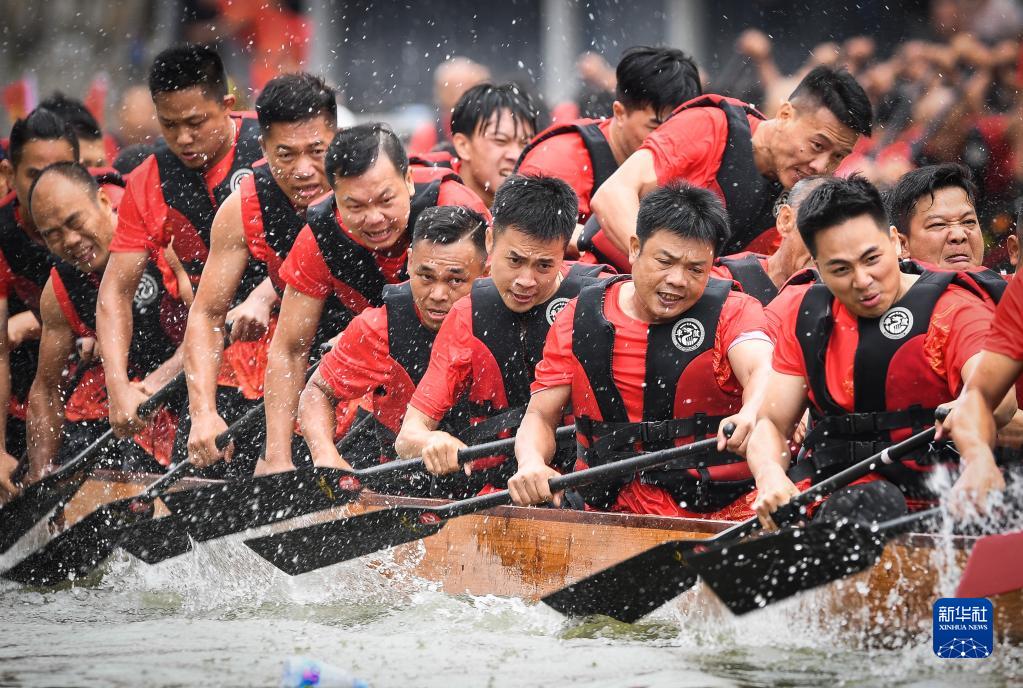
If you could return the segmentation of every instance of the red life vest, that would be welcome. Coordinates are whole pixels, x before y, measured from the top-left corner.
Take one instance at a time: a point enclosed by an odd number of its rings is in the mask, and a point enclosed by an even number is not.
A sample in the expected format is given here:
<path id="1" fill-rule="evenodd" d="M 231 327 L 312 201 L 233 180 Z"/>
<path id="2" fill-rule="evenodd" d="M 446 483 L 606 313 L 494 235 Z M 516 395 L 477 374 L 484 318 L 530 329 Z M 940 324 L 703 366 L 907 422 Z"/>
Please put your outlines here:
<path id="1" fill-rule="evenodd" d="M 600 413 L 595 416 L 576 416 L 579 461 L 588 467 L 609 463 L 623 456 L 622 450 L 656 450 L 715 435 L 720 421 L 741 409 L 742 396 L 723 392 L 717 384 L 713 365 L 714 345 L 720 315 L 733 283 L 711 278 L 702 297 L 673 322 L 649 325 L 644 384 L 643 422 L 630 421 L 624 401 L 613 379 L 612 362 L 615 338 L 614 326 L 604 316 L 604 303 L 609 285 L 631 277 L 623 276 L 584 288 L 578 297 L 573 326 L 573 355 L 582 365 Z M 682 471 L 667 468 L 645 471 L 638 480 L 665 489 L 689 511 L 714 512 L 751 490 L 754 485 L 745 459 L 733 454 L 711 452 L 704 468 Z M 600 509 L 610 509 L 622 488 L 634 478 L 579 489 L 586 502 Z"/>
<path id="2" fill-rule="evenodd" d="M 590 158 L 593 183 L 591 194 L 595 192 L 619 167 L 607 139 L 598 127 L 602 120 L 594 119 L 584 119 L 574 122 L 556 124 L 537 134 L 523 150 L 514 168 L 514 172 L 518 173 L 519 168 L 528 153 L 547 140 L 556 136 L 571 134 L 580 136 Z M 586 250 L 591 250 L 588 246 Z"/>
<path id="3" fill-rule="evenodd" d="M 182 260 L 184 267 L 193 280 L 198 280 L 210 245 L 210 234 L 216 211 L 231 193 L 236 190 L 243 179 L 253 173 L 253 167 L 263 156 L 259 141 L 260 132 L 258 122 L 254 117 L 242 117 L 238 136 L 230 169 L 224 180 L 211 191 L 207 187 L 204 177 L 200 172 L 190 169 L 163 143 L 155 153 L 163 198 L 168 207 L 186 219 L 189 231 L 180 231 L 175 234 L 175 242 L 180 246 L 192 249 L 179 251 L 179 255 L 201 255 L 201 260 Z M 244 281 L 254 287 L 259 283 L 255 278 L 249 279 L 248 274 Z"/>
<path id="4" fill-rule="evenodd" d="M 817 284 L 808 289 L 800 304 L 796 326 L 806 368 L 814 423 L 804 443 L 810 452 L 804 462 L 793 468 L 793 475 L 798 478 L 812 477 L 816 481 L 877 453 L 893 443 L 933 424 L 936 407 L 953 399 L 946 381 L 935 373 L 927 362 L 923 348 L 936 302 L 953 282 L 969 289 L 982 298 L 974 283 L 959 272 L 924 272 L 906 294 L 880 318 L 857 318 L 859 338 L 853 364 L 854 410 L 850 413 L 835 402 L 827 388 L 824 358 L 834 323 L 832 314 L 833 296 L 824 284 Z M 933 462 L 928 452 L 899 464 L 880 467 L 878 472 L 896 484 L 911 498 L 933 497 L 924 482 Z"/>
<path id="5" fill-rule="evenodd" d="M 782 185 L 761 175 L 754 162 L 752 143 L 752 134 L 748 115 L 764 121 L 765 116 L 752 106 L 734 99 L 712 94 L 707 94 L 686 102 L 675 109 L 668 118 L 684 111 L 699 107 L 715 107 L 721 109 L 726 117 L 728 129 L 727 138 L 716 180 L 723 194 L 733 233 L 723 250 L 725 254 L 740 253 L 766 234 L 775 232 L 775 209 L 784 192 Z"/>
<path id="6" fill-rule="evenodd" d="M 777 296 L 779 291 L 764 268 L 761 260 L 767 257 L 753 252 L 745 256 L 723 256 L 715 259 L 715 265 L 727 268 L 733 278 L 742 288 L 743 292 L 755 297 L 765 306 Z"/>

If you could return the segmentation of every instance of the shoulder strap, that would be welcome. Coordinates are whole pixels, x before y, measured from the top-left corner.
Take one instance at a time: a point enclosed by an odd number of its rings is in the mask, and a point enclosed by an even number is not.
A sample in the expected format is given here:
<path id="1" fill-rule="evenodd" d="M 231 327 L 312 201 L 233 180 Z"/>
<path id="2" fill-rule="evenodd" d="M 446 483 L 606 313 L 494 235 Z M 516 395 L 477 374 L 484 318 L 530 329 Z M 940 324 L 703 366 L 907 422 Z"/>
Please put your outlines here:
<path id="1" fill-rule="evenodd" d="M 689 364 L 699 356 L 714 347 L 717 325 L 725 302 L 734 285 L 730 281 L 711 278 L 700 299 L 674 322 L 649 326 L 648 331 L 646 370 L 644 394 L 644 420 L 664 420 L 674 417 L 675 394 L 680 376 Z"/>
<path id="2" fill-rule="evenodd" d="M 584 368 L 604 422 L 628 422 L 627 412 L 622 396 L 613 379 L 612 368 L 613 347 L 615 336 L 614 325 L 604 316 L 604 305 L 608 289 L 612 284 L 631 279 L 631 276 L 618 276 L 586 286 L 579 293 L 574 314 L 572 348 L 575 359 L 585 363 Z"/>
<path id="3" fill-rule="evenodd" d="M 578 134 L 583 142 L 591 161 L 593 177 L 593 191 L 598 188 L 618 169 L 618 164 L 614 157 L 607 139 L 599 127 L 599 122 L 591 122 L 585 123 L 573 122 L 549 128 L 533 139 L 521 153 L 514 169 L 517 171 L 528 153 L 545 141 L 556 136 L 567 134 Z"/>
<path id="4" fill-rule="evenodd" d="M 452 173 L 423 184 L 419 183 L 415 184 L 415 192 L 410 203 L 410 213 L 406 230 L 411 234 L 415 226 L 416 221 L 421 213 L 428 208 L 437 207 L 442 184 L 446 181 L 460 181 L 460 177 Z"/>
<path id="5" fill-rule="evenodd" d="M 268 165 L 263 165 L 256 168 L 253 174 L 256 193 L 260 207 L 264 235 L 268 246 L 282 259 L 286 258 L 298 234 L 306 224 L 279 186 L 273 176 Z"/>
<path id="6" fill-rule="evenodd" d="M 952 282 L 956 274 L 952 272 L 925 272 L 899 301 L 879 318 L 858 318 L 859 340 L 855 356 L 853 382 L 854 386 L 855 412 L 882 412 L 887 410 L 885 381 L 894 355 L 903 345 L 915 337 L 926 333 L 929 327 L 931 316 L 938 300 Z"/>
<path id="7" fill-rule="evenodd" d="M 414 383 L 418 385 L 428 366 L 435 333 L 424 326 L 417 314 L 412 295 L 410 283 L 406 282 L 399 285 L 387 285 L 383 291 L 383 301 L 386 307 L 388 334 L 388 344 L 391 357 L 401 365 Z"/>
<path id="8" fill-rule="evenodd" d="M 163 198 L 166 205 L 181 213 L 195 229 L 207 248 L 210 241 L 210 232 L 215 214 L 215 208 L 207 190 L 203 177 L 198 173 L 187 168 L 169 148 L 163 145 L 155 153 Z"/>
<path id="9" fill-rule="evenodd" d="M 833 296 L 828 288 L 822 284 L 816 284 L 806 291 L 800 303 L 796 324 L 796 329 L 807 375 L 807 381 L 817 406 L 824 414 L 840 414 L 845 412 L 832 398 L 827 388 L 825 373 L 825 355 L 834 324 L 833 313 Z"/>
<path id="10" fill-rule="evenodd" d="M 63 305 L 72 309 L 80 322 L 95 333 L 96 327 L 96 310 L 98 294 L 98 284 L 94 281 L 90 281 L 88 276 L 70 265 L 62 261 L 53 268 L 57 277 L 63 285 L 63 289 L 67 296 L 67 300 Z"/>
<path id="11" fill-rule="evenodd" d="M 257 162 L 264 156 L 259 143 L 260 132 L 257 118 L 246 117 L 241 120 L 241 129 L 236 144 L 231 167 L 223 182 L 213 189 L 213 194 L 218 206 L 223 203 L 230 194 L 237 189 L 242 179 L 247 176 L 252 174 Z"/>
<path id="12" fill-rule="evenodd" d="M 726 266 L 736 281 L 741 285 L 744 292 L 758 299 L 765 306 L 778 295 L 778 290 L 763 267 L 761 260 L 762 256 L 751 254 L 740 258 L 725 256 L 717 260 L 718 264 Z"/>
<path id="13" fill-rule="evenodd" d="M 491 279 L 485 278 L 474 281 L 471 293 L 473 335 L 488 348 L 499 365 L 506 396 L 510 407 L 522 406 L 528 403 L 530 385 L 533 379 L 534 371 L 527 360 L 525 351 L 526 325 L 522 317 L 508 309 Z"/>
<path id="14" fill-rule="evenodd" d="M 310 208 L 307 212 L 307 222 L 314 235 L 323 258 L 334 277 L 359 292 L 374 306 L 382 306 L 382 293 L 387 281 L 378 266 L 371 252 L 351 239 L 337 223 L 335 213 L 335 197 L 330 198 Z"/>

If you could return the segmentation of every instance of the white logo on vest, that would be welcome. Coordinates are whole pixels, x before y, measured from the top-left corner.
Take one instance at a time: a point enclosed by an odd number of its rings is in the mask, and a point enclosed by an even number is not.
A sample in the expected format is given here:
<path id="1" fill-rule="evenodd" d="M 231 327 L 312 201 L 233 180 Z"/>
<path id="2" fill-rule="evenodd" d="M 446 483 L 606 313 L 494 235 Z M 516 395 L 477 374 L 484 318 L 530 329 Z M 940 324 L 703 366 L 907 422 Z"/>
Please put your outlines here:
<path id="1" fill-rule="evenodd" d="M 881 333 L 886 337 L 890 339 L 900 339 L 906 336 L 912 328 L 914 323 L 914 319 L 911 311 L 903 307 L 895 307 L 886 312 L 881 321 L 880 326 Z"/>
<path id="2" fill-rule="evenodd" d="M 141 308 L 151 304 L 157 297 L 159 290 L 159 286 L 155 278 L 148 273 L 144 273 L 141 278 L 135 293 L 133 300 L 135 306 Z"/>
<path id="3" fill-rule="evenodd" d="M 235 171 L 230 178 L 229 184 L 231 192 L 236 191 L 244 178 L 253 174 L 252 168 L 242 168 Z"/>
<path id="4" fill-rule="evenodd" d="M 552 300 L 547 307 L 545 314 L 549 325 L 552 325 L 556 317 L 565 307 L 568 303 L 570 299 L 561 297 L 563 298 L 557 298 Z"/>
<path id="5" fill-rule="evenodd" d="M 672 329 L 671 336 L 673 344 L 680 350 L 684 352 L 690 352 L 695 350 L 703 344 L 705 337 L 705 329 L 701 322 L 692 318 L 685 318 L 675 324 Z"/>

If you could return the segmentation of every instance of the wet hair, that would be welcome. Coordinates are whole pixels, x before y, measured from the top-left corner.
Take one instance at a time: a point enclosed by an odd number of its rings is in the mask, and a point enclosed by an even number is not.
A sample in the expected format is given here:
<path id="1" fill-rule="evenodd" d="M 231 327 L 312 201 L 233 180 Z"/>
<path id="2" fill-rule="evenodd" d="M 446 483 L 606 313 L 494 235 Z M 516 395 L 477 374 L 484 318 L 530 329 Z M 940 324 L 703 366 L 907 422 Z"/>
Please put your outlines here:
<path id="1" fill-rule="evenodd" d="M 57 114 L 44 108 L 36 108 L 24 118 L 16 121 L 12 128 L 9 140 L 9 148 L 8 152 L 13 166 L 17 168 L 20 163 L 24 147 L 33 140 L 51 141 L 64 140 L 71 146 L 75 160 L 79 157 L 79 145 L 77 137 L 71 126 Z"/>
<path id="2" fill-rule="evenodd" d="M 789 100 L 795 105 L 810 103 L 825 107 L 837 118 L 839 122 L 853 131 L 867 136 L 871 136 L 873 114 L 872 107 L 864 89 L 845 68 L 836 69 L 822 65 L 814 68 L 804 77 L 790 96 Z"/>
<path id="3" fill-rule="evenodd" d="M 128 174 L 136 168 L 158 149 L 157 145 L 153 144 L 134 144 L 120 150 L 112 165 L 122 176 Z"/>
<path id="4" fill-rule="evenodd" d="M 486 255 L 485 240 L 487 221 L 481 213 L 463 206 L 436 206 L 425 209 L 419 214 L 413 229 L 411 241 L 412 247 L 422 240 L 442 245 L 454 244 L 463 239 L 469 239 L 480 255 Z"/>
<path id="5" fill-rule="evenodd" d="M 56 174 L 84 188 L 88 193 L 90 200 L 96 202 L 100 188 L 99 184 L 86 167 L 77 162 L 63 161 L 49 165 L 43 169 L 33 181 L 29 189 L 27 201 L 27 206 L 30 212 L 34 194 L 38 184 L 45 177 Z"/>
<path id="6" fill-rule="evenodd" d="M 209 47 L 193 44 L 185 44 L 168 48 L 160 52 L 154 59 L 149 72 L 148 84 L 150 92 L 153 97 L 161 93 L 179 91 L 195 87 L 200 87 L 208 98 L 219 100 L 228 94 L 227 78 L 223 63 L 218 53 Z"/>
<path id="7" fill-rule="evenodd" d="M 845 179 L 835 177 L 827 180 L 809 194 L 800 206 L 797 215 L 797 225 L 801 236 L 811 255 L 816 256 L 816 236 L 821 232 L 855 218 L 868 215 L 882 232 L 889 225 L 880 192 L 865 178 L 857 174 Z"/>
<path id="8" fill-rule="evenodd" d="M 406 176 L 409 166 L 407 153 L 397 136 L 388 125 L 381 123 L 367 123 L 339 130 L 328 148 L 325 158 L 325 169 L 329 182 L 333 186 L 338 178 L 354 177 L 364 174 L 378 159 L 382 150 L 402 177 Z"/>
<path id="9" fill-rule="evenodd" d="M 801 204 L 812 191 L 817 188 L 823 183 L 832 178 L 830 175 L 813 175 L 815 176 L 805 177 L 796 182 L 788 192 L 785 203 L 797 212 Z"/>
<path id="10" fill-rule="evenodd" d="M 561 179 L 540 175 L 516 175 L 508 176 L 496 192 L 492 208 L 494 235 L 511 228 L 539 241 L 546 242 L 557 240 L 567 246 L 574 230 L 578 216 L 578 199 L 573 189 Z"/>
<path id="11" fill-rule="evenodd" d="M 102 133 L 98 122 L 81 101 L 68 97 L 59 91 L 55 91 L 50 97 L 40 103 L 39 107 L 45 108 L 56 114 L 69 124 L 79 140 L 96 140 L 102 138 Z"/>
<path id="12" fill-rule="evenodd" d="M 691 57 L 677 49 L 637 46 L 627 50 L 619 62 L 616 71 L 617 78 L 616 97 L 627 109 L 632 110 L 651 107 L 658 116 L 666 111 L 674 110 L 677 106 L 702 94 L 702 88 L 697 66 Z"/>
<path id="13" fill-rule="evenodd" d="M 336 91 L 325 84 L 323 79 L 307 72 L 277 75 L 267 83 L 256 100 L 255 108 L 262 133 L 267 134 L 272 124 L 299 122 L 323 116 L 334 126 L 337 120 Z"/>
<path id="14" fill-rule="evenodd" d="M 936 191 L 948 188 L 959 188 L 965 192 L 971 206 L 976 207 L 977 187 L 968 168 L 955 162 L 926 166 L 909 172 L 902 176 L 893 188 L 888 191 L 884 198 L 889 220 L 902 235 L 909 236 L 910 224 L 917 203 L 925 196 L 929 196 L 933 203 Z"/>
<path id="15" fill-rule="evenodd" d="M 682 238 L 711 243 L 715 257 L 720 254 L 731 235 L 728 213 L 719 197 L 709 190 L 677 180 L 655 190 L 644 197 L 640 203 L 637 219 L 636 232 L 641 248 L 649 238 L 659 231 L 667 231 Z"/>
<path id="16" fill-rule="evenodd" d="M 451 117 L 451 135 L 460 133 L 470 138 L 478 134 L 485 134 L 495 116 L 506 109 L 511 113 L 514 124 L 514 129 L 516 136 L 521 129 L 531 136 L 538 130 L 538 111 L 527 92 L 514 83 L 496 85 L 489 83 L 483 83 L 472 87 L 463 94 L 453 109 Z"/>

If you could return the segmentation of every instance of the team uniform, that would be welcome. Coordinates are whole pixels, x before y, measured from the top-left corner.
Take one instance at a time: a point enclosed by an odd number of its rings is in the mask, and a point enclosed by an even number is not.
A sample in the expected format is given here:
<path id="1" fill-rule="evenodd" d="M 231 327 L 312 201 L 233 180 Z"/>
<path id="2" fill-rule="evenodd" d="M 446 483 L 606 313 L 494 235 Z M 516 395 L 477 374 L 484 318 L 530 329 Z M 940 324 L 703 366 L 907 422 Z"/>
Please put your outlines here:
<path id="1" fill-rule="evenodd" d="M 716 259 L 710 275 L 720 279 L 732 280 L 740 285 L 742 291 L 756 298 L 765 307 L 778 295 L 779 291 L 768 274 L 768 257 L 762 254 L 750 252 L 744 252 L 737 254 L 722 256 Z"/>
<path id="2" fill-rule="evenodd" d="M 798 480 L 819 481 L 934 423 L 935 407 L 956 398 L 962 385 L 961 369 L 967 360 L 981 350 L 990 326 L 993 310 L 967 273 L 924 272 L 900 300 L 879 318 L 856 318 L 821 284 L 805 284 L 786 287 L 770 308 L 781 315 L 776 332 L 773 366 L 778 372 L 803 378 L 807 383 L 813 424 L 804 444 L 809 451 L 805 460 L 792 467 L 791 476 Z M 894 483 L 912 503 L 933 497 L 924 483 L 933 461 L 933 455 L 923 452 L 900 464 L 882 467 L 867 480 L 883 477 Z"/>
<path id="3" fill-rule="evenodd" d="M 607 463 L 638 450 L 651 451 L 715 435 L 722 419 L 741 410 L 742 390 L 732 371 L 726 354 L 735 345 L 753 339 L 768 341 L 761 305 L 753 298 L 734 289 L 730 281 L 711 279 L 702 298 L 672 322 L 654 325 L 634 319 L 623 311 L 617 300 L 627 276 L 584 288 L 576 301 L 569 303 L 552 328 L 531 390 L 535 392 L 566 385 L 572 387 L 572 407 L 577 428 L 578 469 Z M 656 469 L 611 483 L 580 489 L 587 506 L 598 509 L 675 516 L 739 519 L 752 515 L 749 506 L 753 482 L 745 460 L 733 454 L 712 452 L 703 468 L 690 470 Z"/>
<path id="4" fill-rule="evenodd" d="M 177 279 L 163 259 L 162 252 L 171 246 L 188 274 L 193 286 L 197 285 L 209 252 L 210 234 L 217 209 L 253 170 L 263 154 L 259 145 L 259 126 L 255 118 L 246 113 L 231 115 L 236 127 L 236 138 L 230 151 L 222 160 L 202 173 L 189 169 L 164 145 L 130 174 L 119 214 L 117 230 L 110 246 L 111 252 L 149 253 L 164 273 L 164 283 L 172 296 L 179 297 Z M 268 339 L 257 342 L 235 342 L 225 348 L 223 362 L 219 372 L 217 405 L 228 423 L 241 416 L 262 394 L 262 376 L 265 365 L 265 352 Z M 267 275 L 264 264 L 250 260 L 234 303 L 240 303 Z M 253 443 L 240 443 L 239 450 L 250 462 L 259 453 L 255 437 Z M 189 425 L 187 419 L 179 430 L 175 451 L 183 454 Z M 175 325 L 183 331 L 186 317 L 184 310 Z M 244 462 L 237 462 L 239 471 L 244 471 Z"/>
<path id="5" fill-rule="evenodd" d="M 735 99 L 714 95 L 704 95 L 680 105 L 665 122 L 647 136 L 640 149 L 650 152 L 659 186 L 680 179 L 715 192 L 720 196 L 727 208 L 733 233 L 723 252 L 727 254 L 749 251 L 765 254 L 773 254 L 781 240 L 775 227 L 774 207 L 784 193 L 781 184 L 762 176 L 755 167 L 751 138 L 765 117 L 751 106 Z"/>
<path id="6" fill-rule="evenodd" d="M 466 397 L 475 433 L 493 435 L 517 427 L 528 403 L 536 365 L 542 357 L 544 342 L 555 316 L 583 287 L 605 275 L 606 266 L 565 263 L 562 269 L 563 279 L 557 291 L 546 301 L 521 314 L 507 308 L 492 280 L 487 278 L 476 280 L 469 295 L 459 300 L 447 315 L 435 340 L 428 368 L 411 399 L 410 406 L 439 422 Z M 466 493 L 474 493 L 489 486 L 503 488 L 514 471 L 514 462 L 501 457 L 490 457 L 472 462 L 473 472 L 467 483 L 460 473 L 446 478 L 453 483 L 463 485 Z"/>

